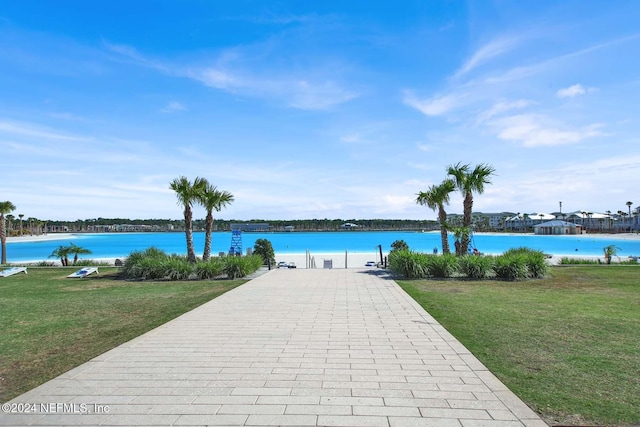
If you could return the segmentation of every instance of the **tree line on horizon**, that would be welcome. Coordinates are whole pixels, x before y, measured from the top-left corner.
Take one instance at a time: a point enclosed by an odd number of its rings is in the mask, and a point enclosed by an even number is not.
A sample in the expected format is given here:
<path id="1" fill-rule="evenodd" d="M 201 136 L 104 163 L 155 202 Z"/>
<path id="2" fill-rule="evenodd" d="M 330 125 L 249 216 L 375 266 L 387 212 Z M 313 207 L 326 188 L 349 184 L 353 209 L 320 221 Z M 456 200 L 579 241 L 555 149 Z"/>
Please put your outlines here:
<path id="1" fill-rule="evenodd" d="M 391 219 L 360 219 L 350 218 L 344 219 L 340 218 L 334 219 L 312 219 L 293 219 L 289 220 L 281 219 L 276 220 L 260 219 L 216 219 L 214 226 L 214 231 L 230 231 L 232 224 L 253 224 L 268 223 L 272 231 L 284 231 L 285 227 L 293 226 L 294 230 L 315 231 L 340 230 L 342 225 L 346 223 L 356 223 L 360 229 L 367 230 L 432 230 L 437 228 L 437 220 Z M 166 231 L 171 229 L 183 231 L 184 225 L 184 219 L 140 219 L 118 218 L 98 218 L 72 221 L 52 220 L 45 221 L 48 227 L 66 227 L 73 231 L 89 231 L 92 227 L 101 226 L 114 226 L 118 225 L 147 226 L 153 227 L 158 231 Z M 193 231 L 205 231 L 206 218 L 192 218 Z M 38 234 L 43 231 L 39 230 Z"/>

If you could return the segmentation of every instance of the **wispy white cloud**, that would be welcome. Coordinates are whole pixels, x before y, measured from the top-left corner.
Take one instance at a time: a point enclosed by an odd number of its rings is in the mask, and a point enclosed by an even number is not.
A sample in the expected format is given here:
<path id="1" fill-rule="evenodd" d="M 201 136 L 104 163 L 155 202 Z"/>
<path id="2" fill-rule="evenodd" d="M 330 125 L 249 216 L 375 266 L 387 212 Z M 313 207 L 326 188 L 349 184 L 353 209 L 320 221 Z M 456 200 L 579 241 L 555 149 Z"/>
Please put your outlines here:
<path id="1" fill-rule="evenodd" d="M 418 110 L 428 116 L 439 116 L 444 115 L 465 104 L 465 99 L 469 96 L 465 94 L 452 93 L 445 95 L 437 96 L 420 100 L 412 93 L 406 92 L 403 100 L 405 104 Z"/>
<path id="2" fill-rule="evenodd" d="M 640 38 L 640 32 L 626 36 L 609 40 L 567 53 L 560 54 L 537 62 L 525 65 L 516 65 L 506 71 L 499 73 L 493 73 L 482 78 L 481 82 L 488 85 L 494 85 L 512 82 L 520 80 L 552 70 L 557 69 L 565 64 L 568 59 L 573 61 L 577 58 L 626 43 L 634 41 Z"/>
<path id="3" fill-rule="evenodd" d="M 576 84 L 565 88 L 561 89 L 557 91 L 556 95 L 560 98 L 567 98 L 567 97 L 571 98 L 577 96 L 586 94 L 586 90 L 583 88 L 581 84 Z"/>
<path id="4" fill-rule="evenodd" d="M 166 113 L 170 113 L 187 110 L 186 109 L 186 107 L 182 103 L 175 101 L 171 101 L 164 107 L 160 110 L 161 112 Z"/>
<path id="5" fill-rule="evenodd" d="M 82 117 L 72 113 L 64 112 L 53 112 L 49 114 L 49 115 L 54 118 L 63 120 L 74 121 L 84 121 L 86 120 Z"/>
<path id="6" fill-rule="evenodd" d="M 213 60 L 214 65 L 205 66 L 176 64 L 170 62 L 150 59 L 130 46 L 104 43 L 108 50 L 139 65 L 156 69 L 168 75 L 172 76 L 192 79 L 212 88 L 243 96 L 276 99 L 290 107 L 305 110 L 325 110 L 353 99 L 359 96 L 358 91 L 347 88 L 336 80 L 338 67 L 328 67 L 312 63 L 307 70 L 302 69 L 298 72 L 283 72 L 275 67 L 264 64 L 260 65 L 260 72 L 255 72 L 254 56 L 250 59 L 244 56 L 239 49 L 228 49 L 216 55 Z M 321 71 L 326 68 L 332 70 L 330 74 Z"/>
<path id="7" fill-rule="evenodd" d="M 283 76 L 260 76 L 228 71 L 218 68 L 206 68 L 186 70 L 185 75 L 210 87 L 245 96 L 280 99 L 290 107 L 307 110 L 325 110 L 360 96 L 357 92 L 346 88 L 332 80 L 320 80 L 315 78 L 281 75 Z"/>
<path id="8" fill-rule="evenodd" d="M 496 131 L 498 138 L 509 141 L 517 142 L 527 147 L 551 146 L 578 143 L 586 139 L 604 135 L 601 129 L 603 124 L 593 124 L 579 128 L 570 129 L 565 126 L 564 128 L 553 120 L 541 115 L 531 114 L 523 114 L 505 117 L 493 120 L 489 125 Z"/>
<path id="9" fill-rule="evenodd" d="M 482 123 L 496 116 L 512 110 L 519 109 L 523 109 L 529 106 L 536 104 L 536 102 L 529 100 L 523 99 L 513 101 L 500 101 L 496 103 L 487 110 L 479 114 L 477 119 L 477 123 Z"/>
<path id="10" fill-rule="evenodd" d="M 487 209 L 498 209 L 518 211 L 524 206 L 534 206 L 539 210 L 557 210 L 557 200 L 563 200 L 563 211 L 567 212 L 588 207 L 600 212 L 619 209 L 611 204 L 616 197 L 594 197 L 593 193 L 601 195 L 614 193 L 619 190 L 621 195 L 619 202 L 622 207 L 628 198 L 629 190 L 634 181 L 640 164 L 640 155 L 606 157 L 590 161 L 567 161 L 552 167 L 542 162 L 539 166 L 528 170 L 520 168 L 514 171 L 504 170 L 478 201 L 489 205 Z M 504 205 L 507 199 L 510 205 Z"/>
<path id="11" fill-rule="evenodd" d="M 171 73 L 171 69 L 165 65 L 162 61 L 152 59 L 138 52 L 136 48 L 128 45 L 115 44 L 104 41 L 103 44 L 107 50 L 117 55 L 116 58 L 124 58 L 132 62 L 145 67 L 153 68 L 166 73 Z"/>
<path id="12" fill-rule="evenodd" d="M 311 82 L 306 80 L 298 80 L 291 85 L 291 90 L 288 94 L 289 101 L 289 105 L 296 108 L 308 110 L 319 110 L 328 109 L 336 105 L 346 102 L 359 96 L 357 92 L 346 89 L 332 81 Z"/>
<path id="13" fill-rule="evenodd" d="M 228 90 L 245 85 L 239 78 L 227 72 L 217 68 L 211 67 L 203 69 L 186 70 L 186 76 L 199 81 L 207 86 L 218 89 Z"/>
<path id="14" fill-rule="evenodd" d="M 4 132 L 9 134 L 40 138 L 48 140 L 65 141 L 90 141 L 91 139 L 86 137 L 71 135 L 63 133 L 37 125 L 30 123 L 18 122 L 4 119 L 0 119 L 0 133 Z"/>
<path id="15" fill-rule="evenodd" d="M 454 75 L 453 78 L 458 78 L 468 73 L 479 66 L 515 48 L 520 42 L 520 38 L 512 36 L 510 37 L 503 37 L 497 38 L 486 44 L 476 51 Z"/>

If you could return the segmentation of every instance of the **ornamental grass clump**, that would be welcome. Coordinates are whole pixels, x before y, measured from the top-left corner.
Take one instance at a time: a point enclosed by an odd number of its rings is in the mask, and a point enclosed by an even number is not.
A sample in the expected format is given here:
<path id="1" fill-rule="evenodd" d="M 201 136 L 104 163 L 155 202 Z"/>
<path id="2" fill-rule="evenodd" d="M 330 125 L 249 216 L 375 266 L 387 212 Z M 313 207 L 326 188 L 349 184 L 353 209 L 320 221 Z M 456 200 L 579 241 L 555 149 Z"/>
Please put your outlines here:
<path id="1" fill-rule="evenodd" d="M 559 262 L 560 265 L 593 265 L 602 264 L 602 261 L 598 259 L 575 258 L 564 257 L 562 257 Z"/>
<path id="2" fill-rule="evenodd" d="M 262 258 L 257 255 L 242 257 L 217 257 L 211 258 L 207 261 L 199 261 L 195 264 L 190 262 L 185 255 L 168 255 L 163 251 L 153 247 L 143 251 L 135 251 L 128 256 L 123 265 L 122 274 L 126 279 L 145 280 L 166 280 L 173 281 L 193 279 L 213 279 L 225 274 L 231 279 L 240 278 L 252 273 L 259 269 L 262 263 Z"/>
<path id="3" fill-rule="evenodd" d="M 441 255 L 426 255 L 427 263 L 427 271 L 428 275 L 437 278 L 450 278 L 458 271 L 459 263 L 458 259 L 455 255 L 449 254 L 445 254 Z"/>
<path id="4" fill-rule="evenodd" d="M 487 278 L 492 271 L 494 261 L 493 257 L 488 256 L 466 255 L 459 259 L 459 271 L 470 279 L 482 279 Z"/>
<path id="5" fill-rule="evenodd" d="M 225 259 L 220 257 L 214 257 L 206 261 L 198 261 L 195 266 L 195 273 L 198 279 L 211 279 L 216 278 L 224 274 Z"/>
<path id="6" fill-rule="evenodd" d="M 164 266 L 164 259 L 156 258 L 142 258 L 127 271 L 129 271 L 128 278 L 145 280 L 162 279 L 165 271 Z"/>
<path id="7" fill-rule="evenodd" d="M 501 279 L 514 281 L 515 280 L 523 280 L 528 278 L 528 270 L 526 262 L 526 256 L 522 254 L 505 254 L 495 258 L 493 270 L 497 278 Z"/>
<path id="8" fill-rule="evenodd" d="M 504 256 L 519 255 L 524 257 L 527 270 L 527 277 L 532 278 L 541 278 L 545 276 L 548 271 L 548 266 L 545 259 L 546 259 L 545 254 L 541 251 L 523 247 L 515 248 L 510 249 L 504 253 Z"/>
<path id="9" fill-rule="evenodd" d="M 251 256 L 240 257 L 230 256 L 225 258 L 224 272 L 229 279 L 234 279 L 244 277 L 258 270 L 262 264 L 262 257 L 259 255 L 249 255 Z"/>
<path id="10" fill-rule="evenodd" d="M 162 276 L 161 266 L 163 261 L 169 256 L 163 251 L 154 247 L 150 247 L 143 251 L 137 251 L 131 252 L 124 262 L 122 270 L 122 275 L 127 278 L 132 279 L 140 279 L 144 280 L 149 279 L 156 279 Z"/>
<path id="11" fill-rule="evenodd" d="M 193 264 L 189 263 L 186 257 L 172 255 L 172 256 L 166 259 L 162 264 L 164 275 L 161 279 L 173 281 L 181 280 L 185 280 L 189 279 L 192 274 L 193 270 Z"/>
<path id="12" fill-rule="evenodd" d="M 389 268 L 395 273 L 406 278 L 416 279 L 419 278 L 424 278 L 428 276 L 428 264 L 427 255 L 407 250 L 394 250 L 389 255 Z"/>

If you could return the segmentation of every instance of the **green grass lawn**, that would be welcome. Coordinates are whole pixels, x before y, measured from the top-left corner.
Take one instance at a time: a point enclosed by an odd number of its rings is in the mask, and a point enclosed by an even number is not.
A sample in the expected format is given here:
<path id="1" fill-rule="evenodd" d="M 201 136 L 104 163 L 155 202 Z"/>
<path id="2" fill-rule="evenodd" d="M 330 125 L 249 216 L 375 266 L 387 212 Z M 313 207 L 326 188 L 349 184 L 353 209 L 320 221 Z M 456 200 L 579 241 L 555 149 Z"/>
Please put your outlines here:
<path id="1" fill-rule="evenodd" d="M 100 274 L 81 279 L 68 279 L 65 277 L 77 268 L 29 268 L 28 275 L 21 274 L 0 279 L 0 402 L 6 401 L 110 349 L 160 325 L 246 282 L 246 280 L 191 281 L 177 282 L 129 282 L 117 279 L 117 269 L 100 267 Z"/>
<path id="2" fill-rule="evenodd" d="M 552 268 L 547 278 L 522 282 L 441 280 L 397 281 L 401 286 L 512 390 L 551 424 L 590 425 L 640 425 L 640 266 L 573 266 Z"/>

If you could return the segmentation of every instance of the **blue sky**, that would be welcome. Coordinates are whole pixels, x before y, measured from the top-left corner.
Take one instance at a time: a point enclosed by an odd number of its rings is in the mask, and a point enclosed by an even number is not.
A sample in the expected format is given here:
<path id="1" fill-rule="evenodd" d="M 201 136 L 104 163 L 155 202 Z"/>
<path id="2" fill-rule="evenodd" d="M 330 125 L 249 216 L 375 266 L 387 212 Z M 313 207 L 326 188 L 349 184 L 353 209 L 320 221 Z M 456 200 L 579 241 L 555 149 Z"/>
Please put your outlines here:
<path id="1" fill-rule="evenodd" d="M 42 219 L 127 218 L 181 218 L 182 212 L 167 184 L 177 176 L 202 177 L 235 196 L 235 202 L 217 215 L 225 219 L 380 218 L 435 219 L 437 214 L 415 203 L 416 193 L 442 181 L 447 165 L 488 163 L 497 169 L 492 183 L 475 201 L 475 211 L 552 212 L 563 202 L 563 211 L 626 211 L 627 200 L 639 204 L 640 136 L 640 3 L 636 1 L 378 1 L 83 1 L 27 1 L 2 1 L 0 9 L 0 199 L 13 201 L 19 214 Z M 455 194 L 447 211 L 462 212 L 461 197 Z"/>

